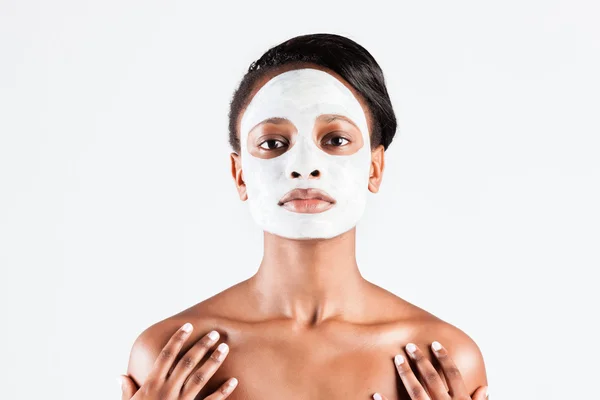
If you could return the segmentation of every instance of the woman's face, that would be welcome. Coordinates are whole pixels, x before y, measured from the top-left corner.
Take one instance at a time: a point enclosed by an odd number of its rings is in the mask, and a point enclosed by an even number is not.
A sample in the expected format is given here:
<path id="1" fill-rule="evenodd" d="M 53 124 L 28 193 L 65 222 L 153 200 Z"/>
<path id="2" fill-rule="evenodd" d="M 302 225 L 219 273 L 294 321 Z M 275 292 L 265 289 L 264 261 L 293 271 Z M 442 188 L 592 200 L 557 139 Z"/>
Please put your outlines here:
<path id="1" fill-rule="evenodd" d="M 373 171 L 369 127 L 364 109 L 350 89 L 337 78 L 325 71 L 313 68 L 291 69 L 272 77 L 257 91 L 241 116 L 239 127 L 241 150 L 241 179 L 244 185 L 252 217 L 265 231 L 291 239 L 331 238 L 352 229 L 363 214 L 370 185 Z"/>

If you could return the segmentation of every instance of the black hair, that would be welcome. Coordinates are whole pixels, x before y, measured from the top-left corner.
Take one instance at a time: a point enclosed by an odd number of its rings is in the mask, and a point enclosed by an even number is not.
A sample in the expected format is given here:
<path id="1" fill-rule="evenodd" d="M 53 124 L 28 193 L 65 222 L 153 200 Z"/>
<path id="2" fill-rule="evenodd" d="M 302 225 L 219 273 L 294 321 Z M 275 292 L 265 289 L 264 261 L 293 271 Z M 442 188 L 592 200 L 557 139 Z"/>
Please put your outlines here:
<path id="1" fill-rule="evenodd" d="M 371 149 L 381 144 L 387 149 L 396 132 L 397 124 L 395 114 L 387 90 L 382 70 L 371 54 L 359 44 L 348 38 L 335 34 L 319 33 L 297 36 L 271 48 L 250 65 L 230 103 L 229 120 L 229 143 L 238 154 L 240 150 L 240 142 L 237 130 L 237 121 L 241 112 L 249 102 L 249 97 L 256 83 L 262 78 L 274 70 L 287 64 L 296 63 L 311 63 L 331 70 L 339 75 L 355 89 L 367 103 L 371 116 Z"/>

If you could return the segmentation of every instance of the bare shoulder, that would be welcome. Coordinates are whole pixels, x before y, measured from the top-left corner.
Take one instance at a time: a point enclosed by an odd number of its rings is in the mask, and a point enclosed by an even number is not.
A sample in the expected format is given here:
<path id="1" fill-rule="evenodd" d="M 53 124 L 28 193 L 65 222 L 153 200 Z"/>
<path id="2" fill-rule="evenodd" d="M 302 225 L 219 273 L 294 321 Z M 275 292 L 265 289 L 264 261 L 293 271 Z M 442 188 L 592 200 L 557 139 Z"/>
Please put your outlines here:
<path id="1" fill-rule="evenodd" d="M 449 356 L 454 362 L 464 381 L 465 385 L 471 394 L 479 387 L 487 384 L 487 376 L 483 356 L 479 346 L 468 334 L 456 326 L 437 317 L 427 312 L 416 312 L 420 317 L 414 321 L 414 337 L 413 341 L 428 357 L 432 361 L 438 372 L 442 373 L 441 368 L 435 357 L 431 348 L 431 344 L 435 341 L 439 342 L 447 351 Z"/>
<path id="2" fill-rule="evenodd" d="M 446 349 L 462 376 L 466 386 L 472 394 L 479 386 L 487 385 L 487 378 L 483 356 L 479 346 L 469 335 L 459 328 L 445 321 L 439 320 L 437 321 L 432 321 L 424 326 L 421 337 L 425 339 L 425 345 L 430 346 L 433 341 L 437 341 L 443 345 Z"/>
<path id="3" fill-rule="evenodd" d="M 394 310 L 396 323 L 394 328 L 399 338 L 405 338 L 406 342 L 411 341 L 419 346 L 420 348 L 434 364 L 439 371 L 439 366 L 430 347 L 433 341 L 441 343 L 446 349 L 459 370 L 467 387 L 472 393 L 479 387 L 487 384 L 487 378 L 483 356 L 480 348 L 470 335 L 456 326 L 409 302 L 387 291 L 388 302 L 393 305 L 387 310 Z"/>
<path id="4" fill-rule="evenodd" d="M 192 337 L 188 338 L 183 350 L 187 347 L 189 348 L 195 342 L 194 337 L 198 335 L 198 332 L 208 333 L 204 327 L 203 318 L 195 318 L 193 322 L 180 316 L 173 316 L 155 323 L 147 328 L 137 337 L 132 346 L 130 354 L 127 373 L 139 387 L 143 384 L 153 368 L 155 361 L 164 347 L 176 331 L 187 322 L 191 322 L 194 327 L 194 331 Z"/>
<path id="5" fill-rule="evenodd" d="M 145 329 L 138 335 L 131 348 L 127 373 L 139 387 L 143 384 L 153 368 L 155 361 L 164 347 L 176 331 L 188 321 L 193 325 L 193 332 L 184 344 L 180 354 L 183 354 L 201 338 L 212 330 L 218 330 L 223 340 L 227 337 L 223 329 L 228 323 L 222 308 L 229 300 L 234 291 L 234 286 L 178 313 L 155 323 Z"/>

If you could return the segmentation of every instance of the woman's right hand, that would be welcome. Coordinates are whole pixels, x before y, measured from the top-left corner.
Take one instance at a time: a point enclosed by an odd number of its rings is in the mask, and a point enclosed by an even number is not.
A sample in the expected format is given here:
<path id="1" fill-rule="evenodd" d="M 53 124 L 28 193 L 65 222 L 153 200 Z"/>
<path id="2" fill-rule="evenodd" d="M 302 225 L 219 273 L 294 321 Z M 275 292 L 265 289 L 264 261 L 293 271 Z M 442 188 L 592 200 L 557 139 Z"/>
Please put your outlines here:
<path id="1" fill-rule="evenodd" d="M 227 344 L 221 343 L 204 364 L 195 370 L 197 365 L 219 338 L 218 332 L 213 331 L 203 337 L 193 346 L 188 350 L 177 364 L 175 360 L 185 341 L 189 336 L 193 328 L 190 323 L 185 323 L 170 339 L 161 352 L 156 360 L 152 370 L 145 381 L 139 389 L 129 376 L 121 375 L 122 383 L 122 400 L 193 400 L 220 366 L 227 355 L 229 350 Z M 227 398 L 233 391 L 237 384 L 237 378 L 231 378 L 220 387 L 217 391 L 205 398 L 205 400 L 219 400 Z"/>

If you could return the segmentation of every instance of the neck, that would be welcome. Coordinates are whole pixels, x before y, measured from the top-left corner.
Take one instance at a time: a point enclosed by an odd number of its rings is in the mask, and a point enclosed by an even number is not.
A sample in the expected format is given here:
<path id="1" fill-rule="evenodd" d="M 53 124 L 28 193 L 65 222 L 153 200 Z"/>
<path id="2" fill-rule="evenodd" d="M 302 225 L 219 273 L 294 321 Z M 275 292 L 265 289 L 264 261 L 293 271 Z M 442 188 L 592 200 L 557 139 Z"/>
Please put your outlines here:
<path id="1" fill-rule="evenodd" d="M 330 239 L 292 240 L 264 232 L 264 256 L 257 273 L 248 280 L 249 285 L 259 298 L 261 311 L 271 316 L 292 319 L 301 324 L 316 325 L 330 318 L 356 319 L 361 313 L 363 295 L 367 281 L 360 275 L 355 255 L 355 227 L 341 235 Z"/>

